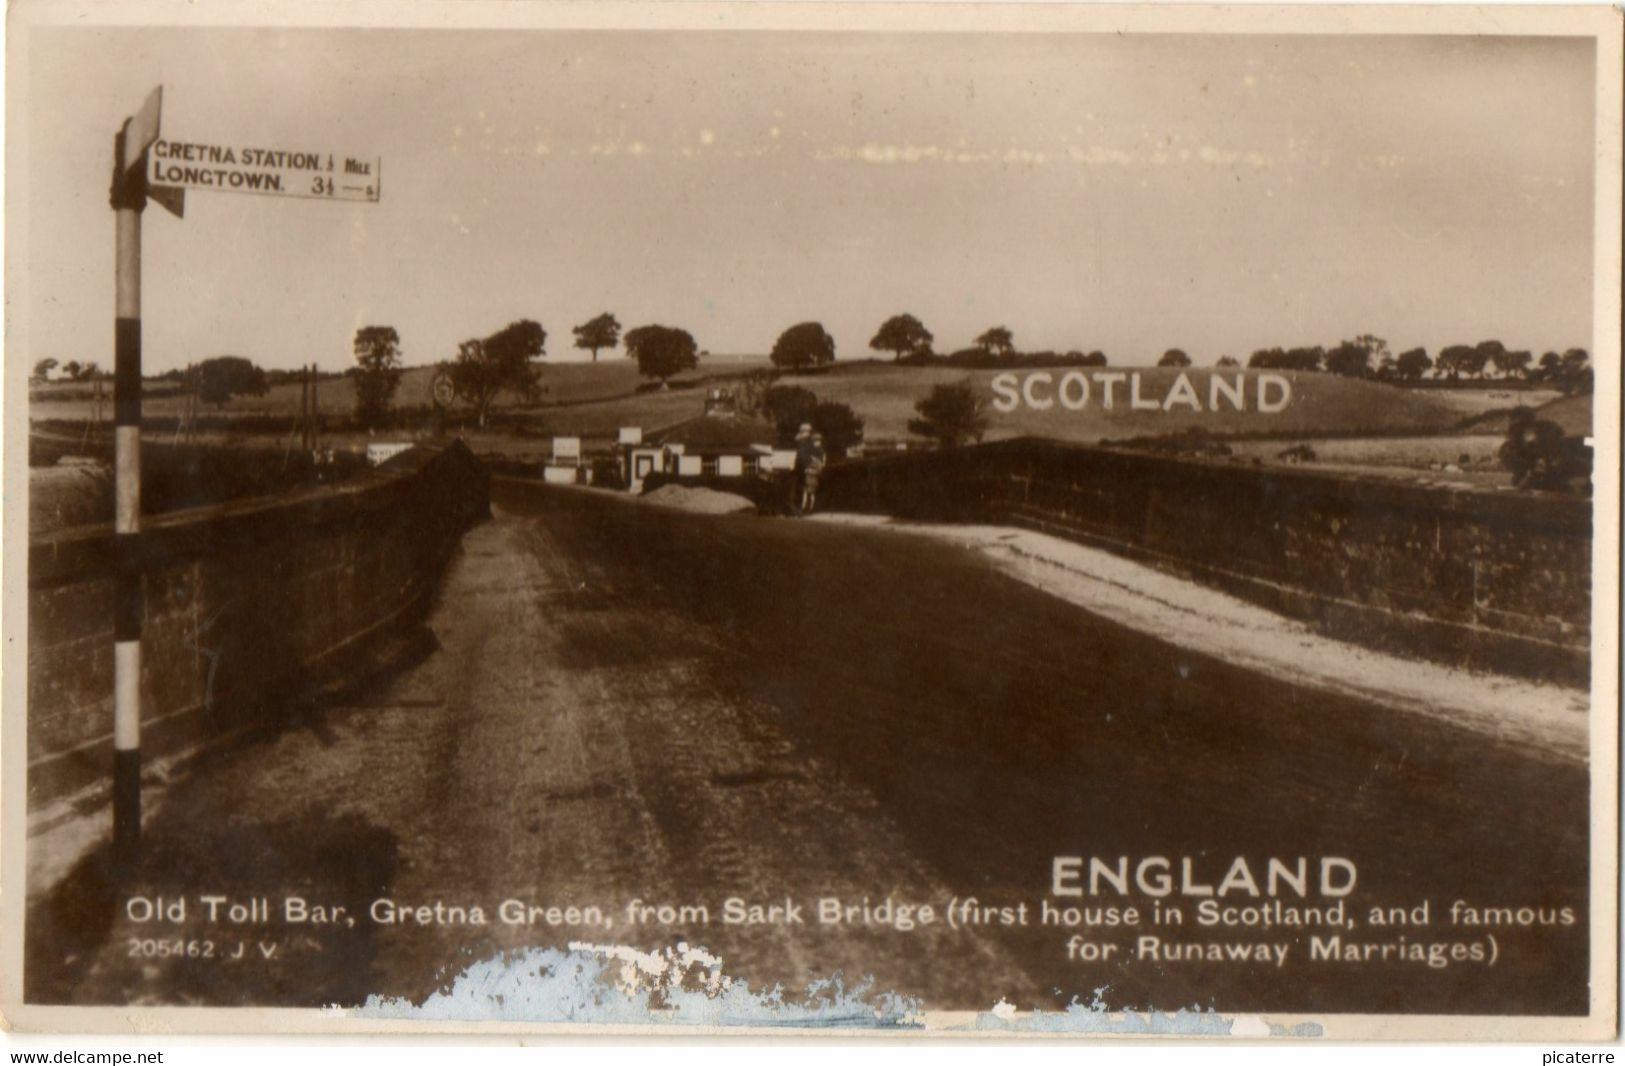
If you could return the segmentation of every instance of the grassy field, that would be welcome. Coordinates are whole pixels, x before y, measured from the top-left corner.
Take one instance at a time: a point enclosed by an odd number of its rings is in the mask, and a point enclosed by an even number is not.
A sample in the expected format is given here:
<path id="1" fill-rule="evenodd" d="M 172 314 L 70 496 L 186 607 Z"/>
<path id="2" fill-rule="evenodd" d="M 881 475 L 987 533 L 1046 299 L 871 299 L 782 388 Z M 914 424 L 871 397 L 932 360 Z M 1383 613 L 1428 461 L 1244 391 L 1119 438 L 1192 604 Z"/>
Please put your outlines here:
<path id="1" fill-rule="evenodd" d="M 648 380 L 638 375 L 634 361 L 624 358 L 606 358 L 598 364 L 574 363 L 544 364 L 542 408 L 630 397 Z M 88 385 L 81 383 L 53 382 L 30 389 L 30 417 L 36 420 L 78 420 L 90 417 L 92 405 L 88 397 Z M 206 405 L 201 414 L 207 418 L 288 417 L 299 412 L 301 390 L 297 382 L 275 386 L 262 396 L 234 397 L 219 409 Z M 428 408 L 434 367 L 413 367 L 405 370 L 393 403 L 400 409 Z M 143 412 L 148 417 L 167 418 L 179 415 L 183 401 L 174 382 L 149 381 L 144 391 Z M 320 380 L 317 393 L 323 412 L 347 413 L 353 402 L 353 389 L 349 379 L 334 377 Z M 677 383 L 696 381 L 716 373 L 740 373 L 754 365 L 767 366 L 765 358 L 754 363 L 730 361 L 706 366 L 673 379 Z M 110 409 L 111 385 L 104 407 Z"/>
<path id="2" fill-rule="evenodd" d="M 1571 431 L 1590 420 L 1590 400 L 1531 390 L 1461 389 L 1411 390 L 1319 373 L 1281 373 L 1291 383 L 1291 401 L 1277 414 L 1257 411 L 1256 374 L 1227 370 L 1223 380 L 1245 379 L 1246 410 L 1193 411 L 1183 404 L 1167 410 L 1131 410 L 1127 383 L 1118 386 L 1114 407 L 1106 409 L 1097 383 L 1086 408 L 989 410 L 989 441 L 1027 435 L 1082 442 L 1161 435 L 1199 428 L 1218 436 L 1268 438 L 1236 449 L 1263 462 L 1275 462 L 1286 445 L 1304 442 L 1314 448 L 1319 464 L 1372 473 L 1439 470 L 1445 464 L 1461 465 L 1467 478 L 1489 477 L 1507 408 L 1539 406 Z M 612 441 L 619 427 L 638 426 L 648 435 L 702 413 L 705 384 L 724 383 L 769 367 L 766 358 L 707 359 L 698 369 L 675 378 L 669 391 L 652 390 L 630 359 L 544 365 L 545 394 L 538 403 L 520 406 L 502 398 L 487 430 L 479 430 L 467 410 L 452 411 L 450 429 L 487 454 L 531 460 L 548 455 L 553 436 L 580 436 L 592 447 Z M 916 414 L 913 406 L 936 385 L 969 380 L 991 401 L 996 371 L 908 367 L 868 361 L 840 364 L 822 373 L 786 376 L 779 382 L 807 387 L 821 399 L 849 404 L 864 420 L 867 440 L 883 444 L 911 438 L 906 425 Z M 221 409 L 205 408 L 206 437 L 273 443 L 288 435 L 289 419 L 299 411 L 299 386 L 289 383 L 258 397 L 235 398 Z M 385 439 L 409 439 L 429 433 L 429 390 L 433 367 L 407 369 L 395 400 L 398 424 L 373 436 Z M 30 415 L 34 419 L 84 420 L 91 414 L 84 385 L 54 383 L 33 390 Z M 320 384 L 321 406 L 336 431 L 354 396 L 348 379 L 334 378 Z M 1108 369 L 1139 374 L 1143 398 L 1163 398 L 1181 371 L 1142 367 Z M 154 382 L 143 408 L 151 419 L 172 418 L 180 412 L 181 398 L 158 394 L 174 386 Z M 1211 369 L 1183 371 L 1204 409 L 1209 405 Z M 335 431 L 327 439 L 333 446 L 360 448 L 369 436 Z"/>
<path id="3" fill-rule="evenodd" d="M 1114 407 L 1105 410 L 1098 389 L 1085 409 L 1071 412 L 1057 405 L 1043 412 L 1022 406 L 1008 413 L 989 410 L 988 440 L 1030 435 L 1084 442 L 1177 432 L 1197 426 L 1217 435 L 1266 435 L 1288 439 L 1308 435 L 1429 435 L 1447 433 L 1467 416 L 1489 409 L 1483 399 L 1468 403 L 1456 393 L 1424 393 L 1315 373 L 1287 373 L 1293 398 L 1279 414 L 1256 411 L 1255 376 L 1246 374 L 1247 410 L 1192 411 L 1180 405 L 1168 411 L 1130 410 L 1127 384 L 1118 386 Z M 544 404 L 515 411 L 505 421 L 528 436 L 573 435 L 591 439 L 611 437 L 620 426 L 638 426 L 648 433 L 702 413 L 704 400 L 697 389 L 633 393 L 634 379 L 612 380 L 605 366 L 596 381 L 590 373 L 558 381 Z M 838 367 L 825 373 L 785 376 L 779 382 L 809 388 L 819 399 L 849 404 L 864 421 L 867 440 L 884 442 L 909 439 L 908 421 L 916 417 L 915 404 L 936 385 L 969 380 L 991 401 L 994 371 L 907 367 L 865 363 Z M 1136 367 L 1144 398 L 1164 396 L 1178 371 Z M 1189 370 L 1186 375 L 1205 408 L 1208 401 L 1210 370 Z M 734 366 L 711 379 L 718 382 L 747 372 L 751 366 Z"/>
<path id="4" fill-rule="evenodd" d="M 1072 412 L 1057 405 L 1042 411 L 1022 406 L 1009 413 L 990 412 L 989 440 L 1032 435 L 1068 440 L 1091 441 L 1178 432 L 1197 426 L 1217 435 L 1266 434 L 1279 436 L 1420 433 L 1444 433 L 1475 410 L 1454 394 L 1426 393 L 1319 373 L 1281 373 L 1291 382 L 1292 398 L 1286 409 L 1272 415 L 1255 410 L 1255 373 L 1245 371 L 1247 410 L 1193 411 L 1181 404 L 1168 411 L 1130 410 L 1127 400 L 1127 384 L 1119 386 L 1113 409 L 1105 410 L 1096 385 L 1088 407 Z M 822 398 L 850 404 L 865 419 L 867 435 L 874 440 L 906 438 L 908 419 L 915 417 L 914 403 L 934 385 L 970 379 L 991 400 L 994 371 L 905 368 L 870 363 L 830 374 L 784 379 L 811 389 Z M 1163 398 L 1180 371 L 1160 368 L 1113 368 L 1139 374 L 1144 398 Z M 1210 369 L 1184 370 L 1202 405 L 1208 405 Z M 1238 372 L 1221 372 L 1225 381 L 1232 381 Z M 1064 371 L 1050 371 L 1057 380 Z"/>
<path id="5" fill-rule="evenodd" d="M 1536 411 L 1539 418 L 1554 423 L 1571 436 L 1591 436 L 1594 431 L 1593 395 L 1588 394 L 1569 396 L 1559 396 L 1539 406 Z M 1505 434 L 1509 424 L 1509 413 L 1505 408 L 1488 412 L 1474 420 L 1471 426 L 1471 432 Z"/>
<path id="6" fill-rule="evenodd" d="M 1499 463 L 1499 449 L 1505 438 L 1500 435 L 1456 434 L 1439 436 L 1326 438 L 1304 437 L 1290 441 L 1262 440 L 1236 442 L 1229 445 L 1236 456 L 1270 465 L 1290 461 L 1281 453 L 1300 444 L 1313 450 L 1315 469 L 1369 477 L 1397 478 L 1410 481 L 1422 480 L 1461 486 L 1492 488 L 1510 483 L 1510 475 Z"/>

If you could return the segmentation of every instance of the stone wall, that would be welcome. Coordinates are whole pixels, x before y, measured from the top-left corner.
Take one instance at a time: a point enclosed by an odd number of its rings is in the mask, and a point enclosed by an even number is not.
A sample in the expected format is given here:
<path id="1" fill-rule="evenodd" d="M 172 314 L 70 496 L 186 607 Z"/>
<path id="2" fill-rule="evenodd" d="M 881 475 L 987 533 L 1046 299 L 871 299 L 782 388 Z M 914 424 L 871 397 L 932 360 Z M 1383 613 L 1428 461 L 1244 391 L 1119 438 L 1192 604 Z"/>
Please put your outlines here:
<path id="1" fill-rule="evenodd" d="M 174 512 L 147 520 L 142 535 L 144 606 L 142 679 L 143 756 L 176 752 L 267 718 L 285 698 L 331 680 L 428 606 L 440 572 L 466 527 L 488 513 L 488 483 L 484 469 L 461 442 L 440 448 L 420 447 L 339 485 Z M 111 763 L 112 637 L 115 555 L 110 524 L 65 528 L 30 541 L 28 625 L 28 782 L 30 805 L 107 777 Z"/>
<path id="2" fill-rule="evenodd" d="M 1116 551 L 1218 587 L 1350 639 L 1463 665 L 1586 683 L 1589 677 L 1591 536 L 1591 501 L 1541 494 L 1463 490 L 1336 476 L 1307 469 L 1242 465 L 1231 461 L 1172 458 L 1113 449 L 1022 439 L 964 449 L 894 455 L 829 468 L 821 495 L 823 506 L 928 519 L 1018 524 Z"/>

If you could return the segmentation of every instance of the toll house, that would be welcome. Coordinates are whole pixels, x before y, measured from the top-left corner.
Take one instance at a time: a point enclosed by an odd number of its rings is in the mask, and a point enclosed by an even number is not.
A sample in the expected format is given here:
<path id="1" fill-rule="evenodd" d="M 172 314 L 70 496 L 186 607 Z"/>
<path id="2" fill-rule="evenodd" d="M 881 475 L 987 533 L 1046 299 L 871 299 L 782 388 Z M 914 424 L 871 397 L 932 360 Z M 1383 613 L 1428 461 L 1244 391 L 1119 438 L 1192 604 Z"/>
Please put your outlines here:
<path id="1" fill-rule="evenodd" d="M 742 478 L 769 471 L 777 427 L 768 422 L 739 414 L 733 390 L 714 387 L 707 392 L 703 414 L 662 430 L 645 441 L 636 430 L 622 430 L 621 445 L 629 489 L 641 492 L 643 479 L 654 472 L 680 477 L 704 478 Z"/>

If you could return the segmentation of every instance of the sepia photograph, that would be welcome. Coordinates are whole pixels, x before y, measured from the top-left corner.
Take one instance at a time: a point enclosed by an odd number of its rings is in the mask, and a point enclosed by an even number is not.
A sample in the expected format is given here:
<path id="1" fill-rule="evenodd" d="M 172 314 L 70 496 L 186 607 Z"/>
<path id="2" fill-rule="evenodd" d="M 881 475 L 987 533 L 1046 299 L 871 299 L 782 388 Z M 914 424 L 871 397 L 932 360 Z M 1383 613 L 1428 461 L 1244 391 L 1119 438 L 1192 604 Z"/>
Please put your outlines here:
<path id="1" fill-rule="evenodd" d="M 857 1036 L 1613 1040 L 1617 1028 L 1621 12 L 1610 8 L 1216 8 L 1050 4 L 107 4 L 23 0 L 7 10 L 2 1014 L 32 1031 L 771 1033 Z"/>

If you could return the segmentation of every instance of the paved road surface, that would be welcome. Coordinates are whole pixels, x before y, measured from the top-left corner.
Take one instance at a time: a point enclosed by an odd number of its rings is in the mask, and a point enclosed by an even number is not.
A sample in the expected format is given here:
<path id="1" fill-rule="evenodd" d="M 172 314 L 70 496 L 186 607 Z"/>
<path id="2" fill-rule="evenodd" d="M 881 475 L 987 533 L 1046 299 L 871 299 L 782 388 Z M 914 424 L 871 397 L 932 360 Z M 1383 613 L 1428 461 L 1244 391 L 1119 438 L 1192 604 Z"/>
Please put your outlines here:
<path id="1" fill-rule="evenodd" d="M 28 949 L 30 995 L 61 1001 L 352 1003 L 370 992 L 420 997 L 496 949 L 579 940 L 657 948 L 684 939 L 721 955 L 731 975 L 793 990 L 840 970 L 945 1009 L 1059 1005 L 1105 986 L 1109 1005 L 1236 1009 L 1583 1011 L 1586 775 L 1432 722 L 1262 678 L 1104 621 L 999 574 L 979 553 L 919 538 L 786 520 L 691 515 L 578 492 L 497 483 L 495 519 L 469 532 L 427 624 L 438 649 L 360 696 L 218 758 L 166 791 L 150 823 L 142 889 L 193 905 L 184 926 L 138 925 L 113 913 L 89 859 L 32 913 Z M 1212 932 L 1175 928 L 1167 940 L 1287 941 L 1294 964 L 1068 962 L 1065 931 L 1035 927 L 962 931 L 816 923 L 818 897 L 944 903 L 955 896 L 1038 909 L 1055 855 L 1191 856 L 1211 883 L 1235 858 L 1345 856 L 1359 866 L 1357 939 L 1446 941 L 1482 935 L 1449 927 L 1450 902 L 1576 909 L 1571 928 L 1499 931 L 1497 966 L 1306 962 L 1307 939 L 1275 930 Z M 491 926 L 202 926 L 195 900 L 208 892 L 280 903 L 289 894 L 363 914 L 373 900 L 484 907 Z M 501 900 L 602 907 L 614 926 L 507 926 L 495 920 Z M 217 952 L 276 944 L 269 963 L 130 957 L 176 931 L 218 939 Z M 802 904 L 805 927 L 723 925 L 728 897 Z M 627 903 L 705 905 L 711 922 L 629 925 Z M 1428 899 L 1430 927 L 1373 931 L 1362 920 L 1370 905 L 1411 906 Z M 1090 936 L 1120 942 L 1132 954 L 1133 934 Z"/>

